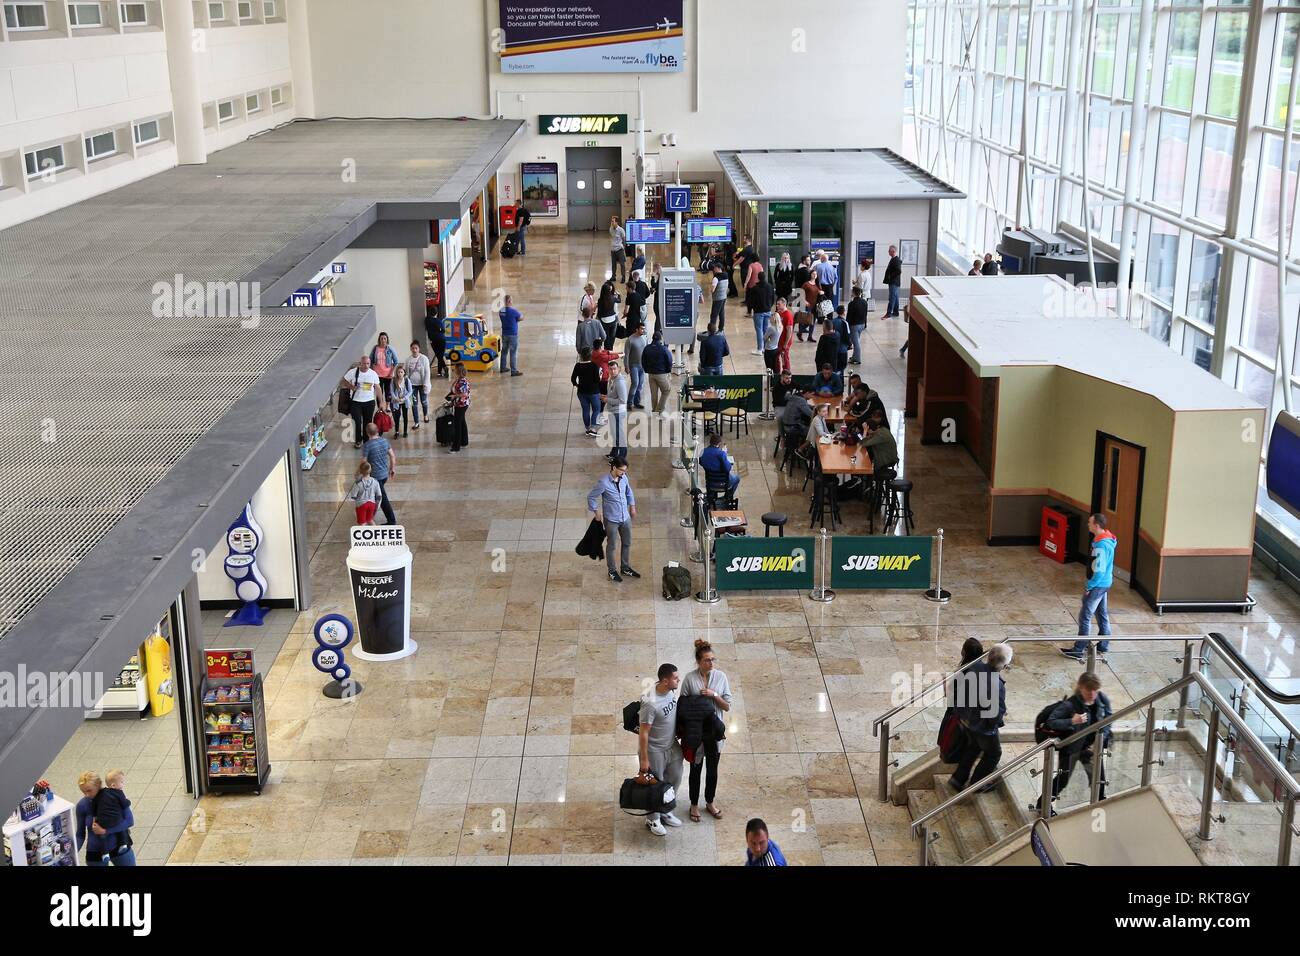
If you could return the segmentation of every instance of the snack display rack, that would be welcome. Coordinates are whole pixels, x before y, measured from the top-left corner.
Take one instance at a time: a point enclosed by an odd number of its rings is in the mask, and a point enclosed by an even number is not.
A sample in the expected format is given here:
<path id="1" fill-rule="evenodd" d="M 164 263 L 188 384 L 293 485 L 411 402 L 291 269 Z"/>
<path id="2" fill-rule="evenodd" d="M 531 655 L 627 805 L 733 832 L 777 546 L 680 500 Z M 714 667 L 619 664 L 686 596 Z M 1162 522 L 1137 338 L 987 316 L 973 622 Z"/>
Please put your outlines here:
<path id="1" fill-rule="evenodd" d="M 203 691 L 203 702 L 206 770 L 209 792 L 252 792 L 259 795 L 269 775 L 270 765 L 266 736 L 265 702 L 262 678 L 255 670 L 252 651 L 245 649 L 209 649 L 206 653 L 208 662 Z"/>
<path id="2" fill-rule="evenodd" d="M 324 418 L 318 411 L 299 434 L 298 438 L 300 467 L 305 471 L 309 471 L 314 465 L 317 459 L 328 443 L 325 434 Z"/>
<path id="3" fill-rule="evenodd" d="M 55 796 L 51 799 L 43 801 L 40 815 L 30 820 L 22 820 L 19 813 L 15 813 L 4 823 L 3 830 L 5 852 L 13 867 L 40 866 L 79 866 L 75 841 L 75 806 L 66 800 Z"/>

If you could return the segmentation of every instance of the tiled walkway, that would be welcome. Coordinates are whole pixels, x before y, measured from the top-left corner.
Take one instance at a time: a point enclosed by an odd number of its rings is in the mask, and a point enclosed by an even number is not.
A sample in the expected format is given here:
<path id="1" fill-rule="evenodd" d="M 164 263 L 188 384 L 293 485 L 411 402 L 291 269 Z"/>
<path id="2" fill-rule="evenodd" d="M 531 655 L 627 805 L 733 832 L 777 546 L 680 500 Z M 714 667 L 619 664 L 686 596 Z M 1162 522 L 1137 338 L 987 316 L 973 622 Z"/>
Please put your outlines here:
<path id="1" fill-rule="evenodd" d="M 792 592 L 741 594 L 711 607 L 659 596 L 659 569 L 690 551 L 689 535 L 679 527 L 686 481 L 663 448 L 632 448 L 630 475 L 640 503 L 632 555 L 644 578 L 615 586 L 602 566 L 572 553 L 586 523 L 585 494 L 606 468 L 597 444 L 584 436 L 570 376 L 573 329 L 582 281 L 604 275 L 606 237 L 530 236 L 527 258 L 491 262 L 472 300 L 481 311 L 503 287 L 524 314 L 520 378 L 472 373 L 471 446 L 454 458 L 435 445 L 431 426 L 395 443 L 399 471 L 389 487 L 415 552 L 413 623 L 419 654 L 399 663 L 356 665 L 366 692 L 350 704 L 327 700 L 309 660 L 311 623 L 323 612 L 351 610 L 344 562 L 352 510 L 343 499 L 358 457 L 336 439 L 307 479 L 315 606 L 299 618 L 267 677 L 273 783 L 258 797 L 204 798 L 205 829 L 181 836 L 172 863 L 634 863 L 733 864 L 743 859 L 745 820 L 762 815 L 791 862 L 801 864 L 911 864 L 905 810 L 875 802 L 877 750 L 869 726 L 915 674 L 950 669 L 963 639 L 1031 635 L 1071 640 L 1082 571 L 1041 559 L 1033 548 L 989 548 L 983 543 L 984 479 L 963 449 L 905 443 L 906 475 L 914 480 L 918 532 L 947 531 L 945 584 L 956 596 L 942 609 L 911 593 L 842 593 L 826 606 Z M 726 815 L 656 836 L 615 806 L 619 783 L 636 770 L 635 737 L 621 729 L 619 713 L 665 660 L 689 670 L 693 640 L 702 635 L 712 641 L 735 694 L 718 800 Z M 1261 606 L 1251 615 L 1156 616 L 1122 585 L 1112 593 L 1112 612 L 1121 633 L 1196 633 L 1212 627 L 1240 636 L 1281 677 L 1293 672 L 1300 597 L 1270 580 L 1252 584 Z M 807 527 L 802 482 L 777 472 L 771 457 L 773 425 L 753 422 L 750 436 L 730 443 L 742 474 L 741 503 L 748 514 L 785 510 L 793 531 Z M 862 373 L 895 411 L 903 400 L 902 323 L 881 321 L 873 314 Z M 1045 642 L 1011 675 L 1015 715 L 1028 722 L 1044 694 L 1064 694 L 1072 668 Z M 760 371 L 751 326 L 734 300 L 729 309 L 730 371 Z M 796 371 L 811 371 L 813 346 L 795 343 Z M 861 506 L 848 504 L 846 531 L 866 531 Z M 1157 671 L 1170 655 L 1157 649 Z"/>

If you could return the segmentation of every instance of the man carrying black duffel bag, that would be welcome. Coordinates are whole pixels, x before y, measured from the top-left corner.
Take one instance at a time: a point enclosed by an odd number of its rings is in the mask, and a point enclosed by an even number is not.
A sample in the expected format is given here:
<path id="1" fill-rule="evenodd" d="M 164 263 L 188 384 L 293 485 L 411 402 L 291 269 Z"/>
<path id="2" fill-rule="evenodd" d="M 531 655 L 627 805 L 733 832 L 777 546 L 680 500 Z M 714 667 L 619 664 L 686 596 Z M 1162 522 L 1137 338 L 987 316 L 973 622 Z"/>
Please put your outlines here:
<path id="1" fill-rule="evenodd" d="M 660 665 L 657 674 L 658 682 L 642 700 L 639 733 L 639 764 L 642 775 L 649 771 L 658 780 L 673 787 L 673 795 L 663 811 L 647 814 L 647 825 L 651 833 L 666 837 L 665 825 L 679 828 L 683 822 L 675 816 L 676 794 L 681 785 L 683 755 L 676 737 L 677 690 L 680 680 L 677 668 L 670 663 Z"/>

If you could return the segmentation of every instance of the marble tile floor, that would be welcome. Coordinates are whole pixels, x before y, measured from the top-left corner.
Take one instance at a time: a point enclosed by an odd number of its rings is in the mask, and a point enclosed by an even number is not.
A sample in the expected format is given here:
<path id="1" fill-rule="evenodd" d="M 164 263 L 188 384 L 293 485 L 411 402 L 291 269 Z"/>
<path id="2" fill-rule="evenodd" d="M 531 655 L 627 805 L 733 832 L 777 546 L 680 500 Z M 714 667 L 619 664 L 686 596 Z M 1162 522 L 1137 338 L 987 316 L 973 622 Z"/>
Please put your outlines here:
<path id="1" fill-rule="evenodd" d="M 358 455 L 335 440 L 306 479 L 314 606 L 297 616 L 278 655 L 264 660 L 273 778 L 260 797 L 205 797 L 206 829 L 182 834 L 168 860 L 175 864 L 735 864 L 743 861 L 745 819 L 762 815 L 792 864 L 913 864 L 906 809 L 876 802 L 877 745 L 870 722 L 922 683 L 950 669 L 965 637 L 1042 636 L 1042 644 L 1021 643 L 1011 679 L 1012 717 L 1027 724 L 1045 700 L 1065 694 L 1077 669 L 1054 649 L 1072 639 L 1082 570 L 1042 559 L 1033 548 L 988 548 L 983 541 L 985 481 L 961 448 L 921 446 L 905 425 L 904 457 L 920 534 L 946 530 L 944 581 L 955 599 L 940 609 L 913 592 L 843 593 L 826 605 L 795 592 L 733 594 L 714 606 L 662 600 L 658 579 L 663 564 L 685 560 L 692 543 L 677 521 L 686 508 L 686 480 L 663 447 L 633 447 L 629 471 L 639 505 L 631 561 L 644 577 L 612 585 L 599 564 L 572 553 L 586 523 L 585 494 L 606 468 L 600 441 L 585 437 L 569 376 L 575 320 L 582 282 L 602 279 L 607 261 L 603 234 L 572 236 L 533 231 L 528 257 L 490 261 L 470 302 L 482 312 L 504 288 L 524 315 L 518 378 L 472 372 L 471 444 L 457 457 L 436 446 L 431 425 L 393 443 L 399 466 L 388 490 L 414 549 L 412 629 L 421 650 L 401 663 L 355 665 L 366 692 L 349 704 L 327 700 L 310 662 L 310 625 L 324 612 L 352 613 L 344 562 L 352 511 L 344 499 Z M 635 736 L 622 731 L 618 714 L 665 660 L 689 670 L 694 638 L 710 639 L 735 693 L 718 797 L 725 818 L 686 825 L 659 839 L 616 807 L 619 783 L 635 771 Z M 1259 605 L 1251 614 L 1155 615 L 1123 585 L 1111 592 L 1116 633 L 1178 635 L 1225 629 L 1280 675 L 1294 673 L 1300 595 L 1263 578 L 1252 583 Z M 739 466 L 741 505 L 752 518 L 772 509 L 790 514 L 789 533 L 808 533 L 803 481 L 778 472 L 771 455 L 775 427 L 751 417 L 749 434 L 728 441 Z M 868 328 L 861 372 L 895 411 L 903 399 L 902 322 L 880 320 L 876 311 Z M 1119 703 L 1178 667 L 1164 644 L 1116 655 L 1105 678 Z M 761 371 L 743 304 L 728 305 L 729 371 Z M 866 532 L 862 506 L 845 504 L 843 531 Z M 811 371 L 814 345 L 794 343 L 795 371 Z"/>

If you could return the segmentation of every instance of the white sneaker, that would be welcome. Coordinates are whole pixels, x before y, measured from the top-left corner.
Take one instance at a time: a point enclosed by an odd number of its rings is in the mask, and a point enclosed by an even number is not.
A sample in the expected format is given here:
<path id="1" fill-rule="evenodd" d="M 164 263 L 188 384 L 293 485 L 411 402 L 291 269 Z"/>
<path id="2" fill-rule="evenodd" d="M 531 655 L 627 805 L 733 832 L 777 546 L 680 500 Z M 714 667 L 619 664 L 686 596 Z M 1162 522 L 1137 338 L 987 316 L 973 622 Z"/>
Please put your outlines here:
<path id="1" fill-rule="evenodd" d="M 760 356 L 763 354 L 761 350 L 755 349 L 750 352 L 751 355 Z"/>
<path id="2" fill-rule="evenodd" d="M 672 827 L 681 827 L 684 823 L 672 813 L 661 813 L 660 820 L 662 823 Z"/>
<path id="3" fill-rule="evenodd" d="M 659 836 L 666 836 L 667 831 L 660 821 L 657 820 L 653 821 L 647 821 L 647 826 L 650 832 Z"/>

